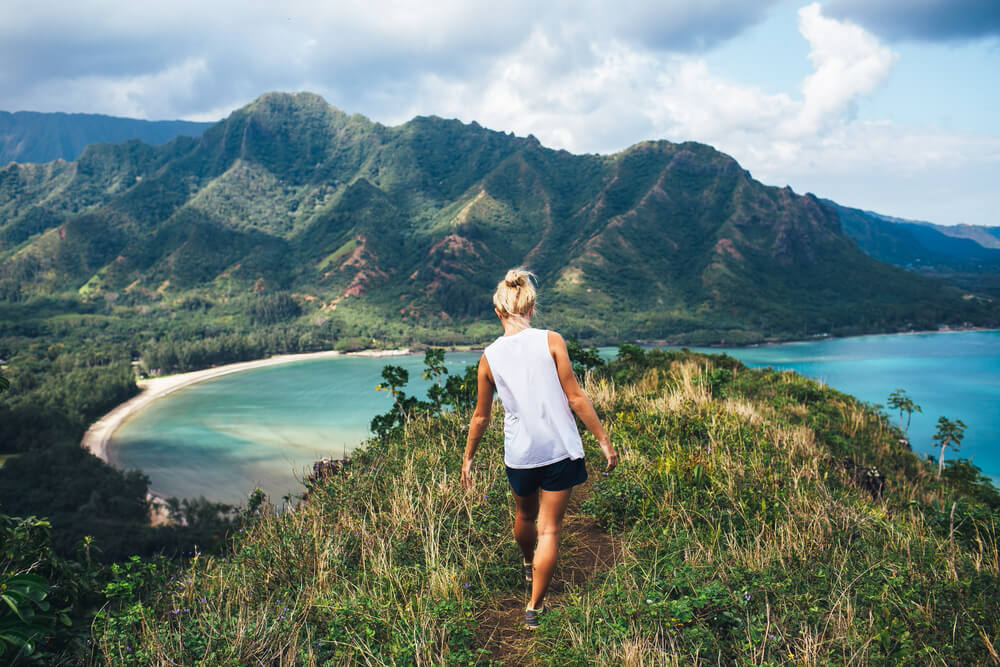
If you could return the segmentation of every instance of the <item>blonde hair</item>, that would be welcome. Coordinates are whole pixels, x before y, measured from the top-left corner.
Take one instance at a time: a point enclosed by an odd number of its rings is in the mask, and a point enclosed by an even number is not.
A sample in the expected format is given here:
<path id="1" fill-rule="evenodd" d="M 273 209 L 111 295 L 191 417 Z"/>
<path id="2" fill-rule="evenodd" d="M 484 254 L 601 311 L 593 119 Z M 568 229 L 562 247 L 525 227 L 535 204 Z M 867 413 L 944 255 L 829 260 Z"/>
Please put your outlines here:
<path id="1" fill-rule="evenodd" d="M 522 267 L 509 270 L 503 280 L 499 282 L 493 298 L 493 303 L 502 316 L 525 316 L 529 314 L 536 304 L 537 295 L 533 282 L 535 278 L 534 274 Z"/>

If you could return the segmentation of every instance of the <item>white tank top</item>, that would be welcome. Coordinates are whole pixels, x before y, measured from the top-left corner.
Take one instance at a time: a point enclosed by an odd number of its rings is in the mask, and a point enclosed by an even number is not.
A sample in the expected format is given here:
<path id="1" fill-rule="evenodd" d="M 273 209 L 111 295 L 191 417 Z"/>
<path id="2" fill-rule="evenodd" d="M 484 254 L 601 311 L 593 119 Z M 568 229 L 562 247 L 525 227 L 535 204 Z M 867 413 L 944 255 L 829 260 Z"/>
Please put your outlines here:
<path id="1" fill-rule="evenodd" d="M 584 457 L 582 442 L 549 349 L 547 331 L 529 328 L 510 336 L 502 336 L 487 347 L 484 352 L 495 382 L 498 394 L 504 407 L 505 463 L 510 468 L 532 468 L 544 466 L 568 458 L 579 459 Z"/>

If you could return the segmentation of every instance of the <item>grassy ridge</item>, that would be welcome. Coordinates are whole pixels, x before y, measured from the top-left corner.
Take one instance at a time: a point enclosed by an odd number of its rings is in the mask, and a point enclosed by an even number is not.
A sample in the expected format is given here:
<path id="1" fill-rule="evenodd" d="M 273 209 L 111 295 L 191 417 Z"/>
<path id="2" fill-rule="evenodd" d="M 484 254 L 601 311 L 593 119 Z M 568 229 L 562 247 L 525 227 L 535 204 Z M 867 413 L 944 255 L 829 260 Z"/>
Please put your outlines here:
<path id="1" fill-rule="evenodd" d="M 749 370 L 733 359 L 680 353 L 635 352 L 586 384 L 624 459 L 619 471 L 592 484 L 581 507 L 613 536 L 615 563 L 581 583 L 566 586 L 535 640 L 525 634 L 520 655 L 542 664 L 733 664 L 982 664 L 997 659 L 1000 577 L 996 519 L 1000 496 L 955 465 L 940 482 L 927 465 L 901 446 L 888 419 L 852 398 L 794 374 Z M 492 428 L 481 446 L 476 490 L 466 494 L 457 483 L 468 415 L 458 412 L 413 420 L 401 435 L 370 443 L 342 472 L 310 490 L 308 501 L 285 513 L 260 512 L 225 557 L 197 557 L 179 574 L 140 563 L 121 569 L 108 606 L 95 622 L 96 660 L 117 664 L 224 664 L 477 663 L 492 659 L 485 613 L 518 586 L 517 550 L 510 536 L 513 504 L 502 471 L 502 435 Z M 840 462 L 845 455 L 883 472 L 890 482 L 880 499 L 858 488 Z M 589 461 L 601 458 L 589 435 L 585 440 Z"/>

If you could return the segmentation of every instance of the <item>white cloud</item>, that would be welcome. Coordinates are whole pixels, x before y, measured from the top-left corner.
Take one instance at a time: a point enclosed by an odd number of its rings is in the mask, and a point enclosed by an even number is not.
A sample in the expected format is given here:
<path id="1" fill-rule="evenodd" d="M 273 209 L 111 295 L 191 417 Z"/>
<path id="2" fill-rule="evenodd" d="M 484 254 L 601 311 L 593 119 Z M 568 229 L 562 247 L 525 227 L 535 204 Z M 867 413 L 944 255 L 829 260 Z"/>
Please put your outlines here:
<path id="1" fill-rule="evenodd" d="M 679 140 L 693 139 L 724 145 L 744 146 L 762 157 L 770 154 L 772 145 L 783 158 L 802 152 L 793 147 L 808 145 L 851 120 L 851 107 L 858 99 L 877 90 L 889 76 L 896 55 L 859 27 L 824 18 L 817 3 L 801 9 L 800 30 L 810 43 L 814 72 L 803 81 L 801 98 L 795 99 L 785 93 L 771 94 L 753 86 L 727 80 L 713 74 L 703 59 L 643 50 L 617 40 L 563 42 L 539 28 L 516 49 L 495 60 L 483 76 L 474 78 L 428 75 L 415 88 L 416 98 L 391 118 L 395 123 L 420 110 L 477 120 L 494 127 L 535 134 L 551 145 L 576 151 L 605 151 L 621 149 L 637 139 L 658 136 Z"/>
<path id="2" fill-rule="evenodd" d="M 859 120 L 855 109 L 887 84 L 898 56 L 864 28 L 831 16 L 816 2 L 799 9 L 799 31 L 808 42 L 812 72 L 802 79 L 800 90 L 773 91 L 722 76 L 698 54 L 762 20 L 772 2 L 716 0 L 638 1 L 558 0 L 548 3 L 447 0 L 431 3 L 402 0 L 374 0 L 370 3 L 244 0 L 177 0 L 153 5 L 122 0 L 67 3 L 8 0 L 0 3 L 0 108 L 99 112 L 150 118 L 216 119 L 264 92 L 310 90 L 323 95 L 332 104 L 386 123 L 400 123 L 419 113 L 456 117 L 501 130 L 536 135 L 544 144 L 577 152 L 614 152 L 643 139 L 697 140 L 729 153 L 764 181 L 824 192 L 824 182 L 847 184 L 863 164 L 881 170 L 883 182 L 895 173 L 929 174 L 947 164 L 998 166 L 997 136 L 979 137 Z"/>
<path id="3" fill-rule="evenodd" d="M 867 31 L 855 25 L 825 17 L 815 2 L 799 10 L 799 30 L 809 44 L 813 71 L 803 79 L 800 96 L 770 92 L 716 75 L 701 58 L 639 49 L 618 40 L 566 42 L 538 27 L 518 48 L 496 59 L 482 76 L 473 78 L 427 75 L 414 85 L 409 103 L 384 120 L 399 123 L 419 112 L 478 121 L 489 127 L 538 136 L 543 144 L 576 152 L 614 152 L 644 138 L 703 141 L 729 153 L 762 181 L 844 198 L 844 203 L 876 207 L 884 200 L 888 213 L 921 210 L 930 218 L 939 210 L 942 222 L 954 222 L 954 207 L 941 207 L 939 179 L 959 180 L 956 170 L 997 167 L 1000 162 L 1000 138 L 966 135 L 857 119 L 855 108 L 867 96 L 877 93 L 888 80 L 898 56 Z M 897 185 L 883 187 L 894 195 L 880 198 L 875 189 L 895 177 Z"/>
<path id="4" fill-rule="evenodd" d="M 208 76 L 208 67 L 203 59 L 191 58 L 154 73 L 116 76 L 88 76 L 66 80 L 53 79 L 43 82 L 29 92 L 29 99 L 45 100 L 56 94 L 67 100 L 74 112 L 87 113 L 107 113 L 107 109 L 112 108 L 117 115 L 143 118 L 157 115 L 157 110 L 165 108 L 175 108 L 189 102 L 196 94 L 199 86 Z M 214 116 L 213 121 L 224 114 Z"/>
<path id="5" fill-rule="evenodd" d="M 875 37 L 858 26 L 823 17 L 819 3 L 813 3 L 799 10 L 799 29 L 811 46 L 809 57 L 816 70 L 803 81 L 803 106 L 798 116 L 787 130 L 807 136 L 822 130 L 825 123 L 842 118 L 857 98 L 873 92 L 884 84 L 897 58 L 896 54 L 879 43 Z"/>

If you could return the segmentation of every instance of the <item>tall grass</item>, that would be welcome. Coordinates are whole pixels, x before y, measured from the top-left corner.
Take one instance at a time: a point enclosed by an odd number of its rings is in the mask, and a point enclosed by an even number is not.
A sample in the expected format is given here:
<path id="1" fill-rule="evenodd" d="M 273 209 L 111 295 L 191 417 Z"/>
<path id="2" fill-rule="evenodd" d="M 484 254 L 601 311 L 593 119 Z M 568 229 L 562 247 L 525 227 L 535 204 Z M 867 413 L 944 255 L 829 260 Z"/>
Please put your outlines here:
<path id="1" fill-rule="evenodd" d="M 559 609 L 546 626 L 540 661 L 557 662 L 565 658 L 609 664 L 778 664 L 898 664 L 980 664 L 994 660 L 1000 601 L 994 509 L 975 512 L 970 500 L 935 482 L 912 453 L 899 450 L 898 435 L 883 417 L 855 400 L 793 374 L 715 368 L 701 360 L 681 360 L 646 371 L 641 382 L 618 390 L 602 406 L 628 463 L 618 477 L 600 481 L 587 508 L 618 534 L 629 557 L 608 571 L 582 596 Z M 891 485 L 880 499 L 858 489 L 838 461 L 843 454 L 890 472 Z M 955 531 L 943 529 L 939 507 L 966 504 L 964 547 L 953 540 Z"/>
<path id="2" fill-rule="evenodd" d="M 749 370 L 728 360 L 690 355 L 651 363 L 633 383 L 616 385 L 608 375 L 587 377 L 586 387 L 624 458 L 615 474 L 598 480 L 582 508 L 616 536 L 616 562 L 585 583 L 567 588 L 523 655 L 544 664 L 981 664 L 996 660 L 1000 591 L 996 511 L 936 479 L 914 455 L 899 448 L 897 434 L 883 416 L 848 397 L 793 374 Z M 370 443 L 341 473 L 311 489 L 307 501 L 286 512 L 264 511 L 235 539 L 226 558 L 194 557 L 184 570 L 113 601 L 94 625 L 94 661 L 118 664 L 470 664 L 486 660 L 477 626 L 483 612 L 519 586 L 519 555 L 510 536 L 513 505 L 502 469 L 502 433 L 491 428 L 479 450 L 473 492 L 460 488 L 459 473 L 468 415 L 453 413 L 413 420 L 399 437 Z M 884 471 L 891 483 L 880 499 L 858 488 L 839 462 L 845 455 Z M 599 459 L 596 443 L 585 437 L 588 458 Z"/>

